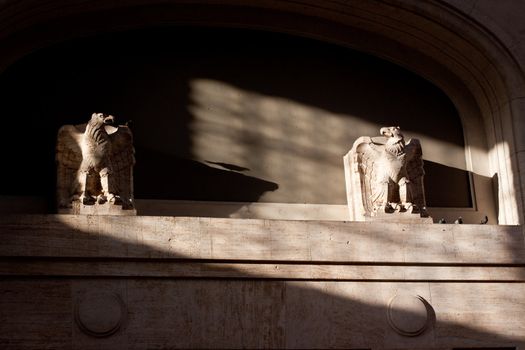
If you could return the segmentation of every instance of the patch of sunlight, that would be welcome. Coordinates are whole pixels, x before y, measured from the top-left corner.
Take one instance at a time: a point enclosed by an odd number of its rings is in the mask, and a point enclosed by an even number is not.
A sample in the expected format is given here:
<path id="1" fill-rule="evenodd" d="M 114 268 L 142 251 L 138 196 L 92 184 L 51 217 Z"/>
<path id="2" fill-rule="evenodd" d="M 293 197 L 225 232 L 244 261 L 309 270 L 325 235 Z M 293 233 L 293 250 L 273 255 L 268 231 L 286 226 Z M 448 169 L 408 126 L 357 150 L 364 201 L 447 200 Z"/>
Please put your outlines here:
<path id="1" fill-rule="evenodd" d="M 518 174 L 516 167 L 518 167 L 518 160 L 510 155 L 510 148 L 507 142 L 500 142 L 493 147 L 490 152 L 491 160 L 496 164 L 491 164 L 492 171 L 498 175 L 497 184 L 499 209 L 498 222 L 501 224 L 512 225 L 521 224 L 523 220 L 520 215 L 522 203 L 519 203 L 516 193 L 520 191 L 520 183 L 519 174 L 517 177 L 512 169 L 516 169 L 516 174 Z M 493 169 L 501 169 L 498 173 Z"/>
<path id="2" fill-rule="evenodd" d="M 195 79 L 190 82 L 190 96 L 192 103 L 188 108 L 194 117 L 190 126 L 192 133 L 192 153 L 196 160 L 209 160 L 238 165 L 251 170 L 245 174 L 278 182 L 279 188 L 288 191 L 287 195 L 281 195 L 284 191 L 269 192 L 262 196 L 263 202 L 267 195 L 275 202 L 287 202 L 291 192 L 302 202 L 333 203 L 334 194 L 340 194 L 340 200 L 344 201 L 344 183 L 342 157 L 351 148 L 354 141 L 360 136 L 378 136 L 379 128 L 385 126 L 369 122 L 360 116 L 333 113 L 322 109 L 277 96 L 271 96 L 245 90 L 221 81 L 206 79 Z M 422 145 L 425 159 L 459 169 L 466 170 L 465 151 L 462 147 L 445 142 L 429 136 L 410 132 L 410 125 L 401 125 L 406 138 L 420 138 Z"/>

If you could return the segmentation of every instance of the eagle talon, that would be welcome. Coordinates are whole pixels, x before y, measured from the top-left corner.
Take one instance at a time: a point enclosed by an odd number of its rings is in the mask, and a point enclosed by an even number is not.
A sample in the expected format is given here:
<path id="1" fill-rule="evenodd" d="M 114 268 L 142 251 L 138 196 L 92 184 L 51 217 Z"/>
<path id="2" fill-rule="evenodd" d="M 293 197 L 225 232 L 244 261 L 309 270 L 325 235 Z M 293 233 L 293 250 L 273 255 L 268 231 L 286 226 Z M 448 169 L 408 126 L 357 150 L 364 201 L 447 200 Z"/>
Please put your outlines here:
<path id="1" fill-rule="evenodd" d="M 122 208 L 125 209 L 133 209 L 133 202 L 129 200 L 125 199 L 123 199 L 119 197 L 122 203 Z"/>
<path id="2" fill-rule="evenodd" d="M 421 217 L 427 217 L 429 216 L 429 212 L 428 214 L 426 207 L 421 207 L 423 208 L 417 208 L 417 213 L 419 213 Z"/>
<path id="3" fill-rule="evenodd" d="M 384 206 L 384 212 L 387 213 L 393 213 L 395 212 L 395 208 L 390 204 L 388 204 Z"/>
<path id="4" fill-rule="evenodd" d="M 398 212 L 402 213 L 407 212 L 407 206 L 403 204 L 400 204 L 397 206 Z"/>
<path id="5" fill-rule="evenodd" d="M 114 193 L 109 193 L 107 196 L 107 202 L 111 204 L 118 205 L 122 204 L 122 200 L 119 195 L 113 194 Z"/>
<path id="6" fill-rule="evenodd" d="M 83 194 L 79 198 L 80 203 L 86 205 L 93 205 L 95 203 L 95 199 L 91 196 L 87 196 Z"/>

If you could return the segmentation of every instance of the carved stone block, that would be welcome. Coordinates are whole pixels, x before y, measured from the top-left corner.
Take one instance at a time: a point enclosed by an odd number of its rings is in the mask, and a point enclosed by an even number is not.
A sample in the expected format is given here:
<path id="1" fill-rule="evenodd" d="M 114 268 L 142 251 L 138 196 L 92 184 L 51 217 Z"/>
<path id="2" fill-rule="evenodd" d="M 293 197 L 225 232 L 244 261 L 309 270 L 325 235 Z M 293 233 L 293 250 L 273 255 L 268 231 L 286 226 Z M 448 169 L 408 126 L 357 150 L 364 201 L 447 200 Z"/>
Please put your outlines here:
<path id="1" fill-rule="evenodd" d="M 392 221 L 416 223 L 432 223 L 432 219 L 427 215 L 423 181 L 424 176 L 422 150 L 419 140 L 415 139 L 405 140 L 399 127 L 385 127 L 380 129 L 381 137 L 372 137 L 364 136 L 357 139 L 354 143 L 352 148 L 344 157 L 345 176 L 350 219 L 358 221 Z"/>
<path id="2" fill-rule="evenodd" d="M 59 213 L 95 215 L 135 215 L 133 191 L 133 167 L 135 162 L 132 133 L 126 125 L 115 125 L 115 118 L 111 115 L 100 113 L 93 113 L 88 123 L 79 125 L 66 125 L 61 127 L 58 133 L 56 151 L 57 173 L 57 204 Z"/>

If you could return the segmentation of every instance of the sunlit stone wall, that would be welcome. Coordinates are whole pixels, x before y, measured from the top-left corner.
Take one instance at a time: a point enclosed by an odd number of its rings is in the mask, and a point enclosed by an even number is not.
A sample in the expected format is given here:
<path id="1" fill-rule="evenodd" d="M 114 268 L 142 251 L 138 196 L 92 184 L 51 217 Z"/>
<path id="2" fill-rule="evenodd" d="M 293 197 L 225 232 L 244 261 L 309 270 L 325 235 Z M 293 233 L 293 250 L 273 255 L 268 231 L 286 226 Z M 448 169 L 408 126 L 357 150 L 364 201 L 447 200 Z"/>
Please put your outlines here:
<path id="1" fill-rule="evenodd" d="M 261 201 L 320 203 L 342 203 L 341 190 L 344 186 L 341 169 L 341 150 L 362 135 L 377 136 L 381 124 L 373 120 L 367 120 L 365 115 L 334 112 L 279 96 L 273 96 L 245 90 L 221 81 L 205 79 L 197 79 L 190 82 L 192 103 L 189 110 L 194 117 L 190 127 L 193 137 L 193 155 L 199 159 L 220 159 L 223 163 L 238 164 L 265 179 L 278 179 L 279 189 L 273 192 L 265 192 Z M 411 110 L 410 103 L 421 109 L 421 102 L 414 100 L 407 103 L 407 115 L 401 118 L 405 123 L 407 137 L 418 137 L 424 145 L 425 159 L 444 166 L 465 170 L 465 152 L 463 146 L 443 139 L 439 132 L 448 127 L 453 127 L 456 116 L 451 109 L 450 114 L 434 115 L 433 111 L 417 118 Z M 435 135 L 425 135 L 421 130 L 421 119 L 437 125 L 431 118 L 442 118 L 443 128 L 437 128 Z M 383 117 L 386 124 L 397 124 L 386 111 Z M 448 204 L 442 199 L 441 206 L 452 206 L 455 199 L 451 194 Z M 444 185 L 436 181 L 427 181 L 435 189 Z M 351 101 L 337 101 L 352 110 Z M 404 89 L 403 82 L 397 82 L 400 89 Z M 438 200 L 430 195 L 430 202 Z M 319 89 L 331 89 L 320 85 Z M 468 199 L 463 198 L 467 207 Z M 387 82 L 391 86 L 397 83 Z M 388 105 L 392 101 L 384 101 Z"/>
<path id="2" fill-rule="evenodd" d="M 520 226 L 476 225 L 413 225 L 373 222 L 365 223 L 128 216 L 23 215 L 0 217 L 0 274 L 3 278 L 0 288 L 0 346 L 4 349 L 164 349 L 261 348 L 417 349 L 522 349 L 525 344 L 523 317 L 525 313 L 525 259 L 524 240 Z"/>

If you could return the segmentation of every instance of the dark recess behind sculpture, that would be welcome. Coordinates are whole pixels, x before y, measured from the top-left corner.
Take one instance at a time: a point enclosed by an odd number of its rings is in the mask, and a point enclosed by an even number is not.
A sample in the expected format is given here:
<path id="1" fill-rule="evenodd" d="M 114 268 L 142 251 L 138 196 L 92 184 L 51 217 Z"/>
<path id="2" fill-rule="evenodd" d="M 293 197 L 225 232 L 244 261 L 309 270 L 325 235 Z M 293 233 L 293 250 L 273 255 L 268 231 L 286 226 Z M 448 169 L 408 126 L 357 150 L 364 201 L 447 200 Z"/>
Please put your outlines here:
<path id="1" fill-rule="evenodd" d="M 355 115 L 378 125 L 410 125 L 411 131 L 431 136 L 455 146 L 463 147 L 463 134 L 458 115 L 450 100 L 438 89 L 423 79 L 390 63 L 342 47 L 287 35 L 243 30 L 175 27 L 142 30 L 75 40 L 34 53 L 19 61 L 0 76 L 0 92 L 3 97 L 3 123 L 4 135 L 0 144 L 7 151 L 4 160 L 10 171 L 2 171 L 1 180 L 6 184 L 0 194 L 11 195 L 44 195 L 52 202 L 55 182 L 54 147 L 58 128 L 65 124 L 83 123 L 92 112 L 99 111 L 110 113 L 122 118 L 121 123 L 133 118 L 137 164 L 135 170 L 135 197 L 142 198 L 229 201 L 257 201 L 266 193 L 264 200 L 271 203 L 274 193 L 279 193 L 280 202 L 301 203 L 305 201 L 301 195 L 313 190 L 307 187 L 292 190 L 279 184 L 283 178 L 262 176 L 258 169 L 246 164 L 231 164 L 230 169 L 207 166 L 220 163 L 223 159 L 194 160 L 191 124 L 194 118 L 188 107 L 191 103 L 189 81 L 195 78 L 212 79 L 263 95 L 276 96 L 341 115 Z M 472 207 L 468 173 L 464 171 L 427 161 L 425 182 L 428 206 L 451 207 Z M 341 164 L 341 174 L 336 178 L 326 178 L 321 165 L 318 170 L 320 184 L 335 183 L 338 190 L 328 191 L 312 202 L 334 204 L 345 204 L 342 159 L 327 159 Z M 166 143 L 165 151 L 144 147 L 145 139 L 158 139 Z M 355 139 L 348 139 L 346 143 L 339 145 L 341 157 L 351 146 Z M 443 191 L 443 178 L 454 191 Z M 251 168 L 242 173 L 231 169 Z M 292 167 L 288 176 L 295 176 Z"/>

